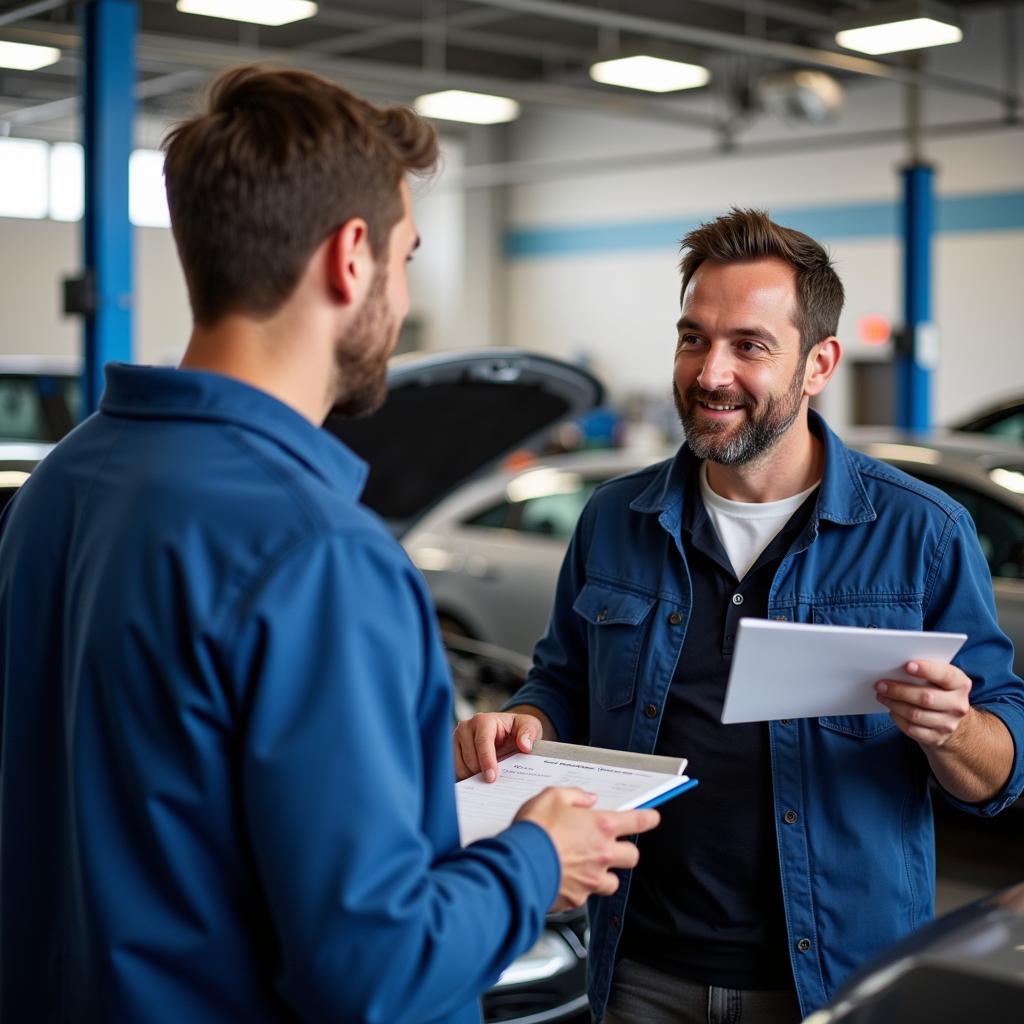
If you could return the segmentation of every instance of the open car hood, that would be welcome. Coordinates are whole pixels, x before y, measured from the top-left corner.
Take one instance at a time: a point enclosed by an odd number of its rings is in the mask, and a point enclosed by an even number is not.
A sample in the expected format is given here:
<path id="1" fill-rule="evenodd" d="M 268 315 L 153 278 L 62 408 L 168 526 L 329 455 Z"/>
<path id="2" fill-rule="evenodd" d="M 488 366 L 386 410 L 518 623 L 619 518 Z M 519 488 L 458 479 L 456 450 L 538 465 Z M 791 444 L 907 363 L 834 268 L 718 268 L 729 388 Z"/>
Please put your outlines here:
<path id="1" fill-rule="evenodd" d="M 369 463 L 370 471 L 363 502 L 387 520 L 398 537 L 405 533 L 421 516 L 455 488 L 516 449 L 527 445 L 561 421 L 585 414 L 603 402 L 604 388 L 590 372 L 555 358 L 520 350 L 494 348 L 443 353 L 413 354 L 394 359 L 388 372 L 389 396 L 380 410 L 367 419 L 346 420 L 332 413 L 323 426 Z"/>

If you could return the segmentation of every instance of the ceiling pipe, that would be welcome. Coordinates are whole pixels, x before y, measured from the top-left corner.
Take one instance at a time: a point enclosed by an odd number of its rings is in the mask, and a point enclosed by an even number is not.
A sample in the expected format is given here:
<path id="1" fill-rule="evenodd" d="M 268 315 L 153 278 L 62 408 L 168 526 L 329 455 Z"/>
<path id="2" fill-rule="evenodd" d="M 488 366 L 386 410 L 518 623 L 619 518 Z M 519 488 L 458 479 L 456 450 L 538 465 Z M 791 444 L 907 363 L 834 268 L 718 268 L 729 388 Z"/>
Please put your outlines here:
<path id="1" fill-rule="evenodd" d="M 513 80 L 350 58 L 335 58 L 306 50 L 235 46 L 189 38 L 150 33 L 138 33 L 136 44 L 137 59 L 141 61 L 167 61 L 186 69 L 201 68 L 212 74 L 221 69 L 245 63 L 267 62 L 304 68 L 348 84 L 366 84 L 387 90 L 390 97 L 402 92 L 408 97 L 424 91 L 457 88 L 481 92 L 499 93 L 524 102 L 589 110 L 604 114 L 636 117 L 718 132 L 723 123 L 721 118 L 681 108 L 677 102 L 608 93 L 592 88 Z M 14 29 L 9 34 L 25 41 L 56 45 L 52 34 L 44 25 Z M 71 38 L 76 46 L 79 40 L 63 28 L 60 33 L 61 45 L 67 47 Z"/>
<path id="2" fill-rule="evenodd" d="M 1018 98 L 1000 89 L 939 75 L 916 72 L 912 69 L 884 62 L 823 49 L 735 34 L 611 10 L 553 0 L 473 0 L 477 3 L 517 13 L 530 14 L 597 27 L 607 27 L 735 53 L 771 58 L 786 62 L 823 67 L 908 84 L 912 84 L 981 97 L 1005 105 L 1018 103 Z"/>
<path id="3" fill-rule="evenodd" d="M 801 137 L 788 137 L 749 143 L 734 143 L 727 148 L 715 147 L 678 149 L 563 160 L 540 160 L 471 165 L 448 173 L 438 186 L 440 190 L 484 189 L 528 184 L 561 179 L 591 177 L 630 171 L 689 165 L 724 159 L 779 156 L 905 142 L 907 137 L 906 127 L 899 126 L 891 128 Z M 1002 118 L 983 121 L 971 120 L 921 127 L 921 136 L 929 138 L 948 138 L 1020 129 Z"/>
<path id="4" fill-rule="evenodd" d="M 36 16 L 67 4 L 67 0 L 37 0 L 37 2 L 29 3 L 19 7 L 0 14 L 0 27 L 16 23 Z"/>

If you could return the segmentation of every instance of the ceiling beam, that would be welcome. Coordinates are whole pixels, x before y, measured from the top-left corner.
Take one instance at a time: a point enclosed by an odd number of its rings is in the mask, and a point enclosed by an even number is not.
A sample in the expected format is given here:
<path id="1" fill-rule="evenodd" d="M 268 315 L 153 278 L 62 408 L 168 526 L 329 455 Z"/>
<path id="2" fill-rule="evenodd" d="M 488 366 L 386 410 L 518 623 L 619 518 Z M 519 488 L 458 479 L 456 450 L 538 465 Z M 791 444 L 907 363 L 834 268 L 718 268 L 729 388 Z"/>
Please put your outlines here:
<path id="1" fill-rule="evenodd" d="M 393 97 L 401 95 L 405 102 L 421 92 L 450 88 L 497 93 L 528 103 L 583 109 L 611 115 L 629 116 L 718 132 L 724 127 L 724 119 L 680 107 L 678 100 L 649 99 L 642 96 L 542 82 L 500 78 L 355 58 L 336 58 L 306 49 L 285 49 L 256 46 L 239 46 L 194 38 L 141 32 L 135 41 L 138 61 L 163 61 L 184 69 L 196 69 L 202 78 L 226 67 L 262 62 L 301 67 L 351 85 L 361 83 L 385 90 Z M 45 24 L 14 29 L 7 34 L 27 41 L 59 45 Z M 67 27 L 60 31 L 60 45 L 67 48 L 72 37 Z"/>
<path id="2" fill-rule="evenodd" d="M 977 96 L 1008 106 L 1019 104 L 1019 98 L 998 88 L 919 71 L 897 65 L 828 50 L 694 26 L 559 0 L 473 0 L 480 4 L 522 14 L 532 14 L 554 19 L 629 32 L 746 55 L 772 58 L 788 63 L 818 66 L 898 82 Z"/>

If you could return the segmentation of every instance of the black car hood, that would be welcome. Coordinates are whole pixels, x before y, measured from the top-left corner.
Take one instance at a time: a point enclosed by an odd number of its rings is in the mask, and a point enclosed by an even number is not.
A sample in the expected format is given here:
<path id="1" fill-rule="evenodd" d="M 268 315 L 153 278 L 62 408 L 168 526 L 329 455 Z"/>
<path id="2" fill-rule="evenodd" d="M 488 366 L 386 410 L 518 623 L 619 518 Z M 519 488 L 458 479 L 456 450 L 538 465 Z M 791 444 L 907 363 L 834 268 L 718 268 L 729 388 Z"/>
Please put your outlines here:
<path id="1" fill-rule="evenodd" d="M 561 421 L 584 414 L 603 402 L 604 386 L 588 371 L 554 358 L 521 350 L 492 348 L 400 357 L 389 367 L 389 395 L 381 409 L 368 419 L 346 420 L 332 413 L 323 426 L 369 463 L 370 473 L 362 501 L 391 523 L 395 534 L 400 536 L 427 511 L 459 485 Z"/>

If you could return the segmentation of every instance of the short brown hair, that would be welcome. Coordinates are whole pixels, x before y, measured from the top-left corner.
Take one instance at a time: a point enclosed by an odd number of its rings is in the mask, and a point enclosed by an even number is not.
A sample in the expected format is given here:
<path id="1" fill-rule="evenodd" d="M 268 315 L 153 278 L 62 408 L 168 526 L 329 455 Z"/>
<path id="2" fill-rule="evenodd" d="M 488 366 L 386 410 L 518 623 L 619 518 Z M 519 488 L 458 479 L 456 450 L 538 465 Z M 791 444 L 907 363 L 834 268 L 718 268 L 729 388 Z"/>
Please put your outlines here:
<path id="1" fill-rule="evenodd" d="M 400 182 L 406 172 L 428 173 L 437 164 L 438 148 L 435 129 L 407 107 L 377 107 L 324 78 L 303 71 L 247 66 L 226 71 L 211 84 L 206 110 L 174 127 L 165 140 L 165 177 L 172 225 L 196 322 L 207 326 L 231 311 L 269 317 L 293 291 L 314 250 L 334 230 L 357 215 L 367 221 L 369 246 L 378 260 L 386 256 L 390 230 L 401 218 Z"/>
<path id="2" fill-rule="evenodd" d="M 682 239 L 681 248 L 685 254 L 680 265 L 682 275 L 681 300 L 694 273 L 705 260 L 721 263 L 746 262 L 776 257 L 793 267 L 796 277 L 797 308 L 794 323 L 800 333 L 802 354 L 806 355 L 819 341 L 836 333 L 844 301 L 844 289 L 827 251 L 816 241 L 804 233 L 774 223 L 766 211 L 734 208 L 728 213 L 691 231 Z"/>

